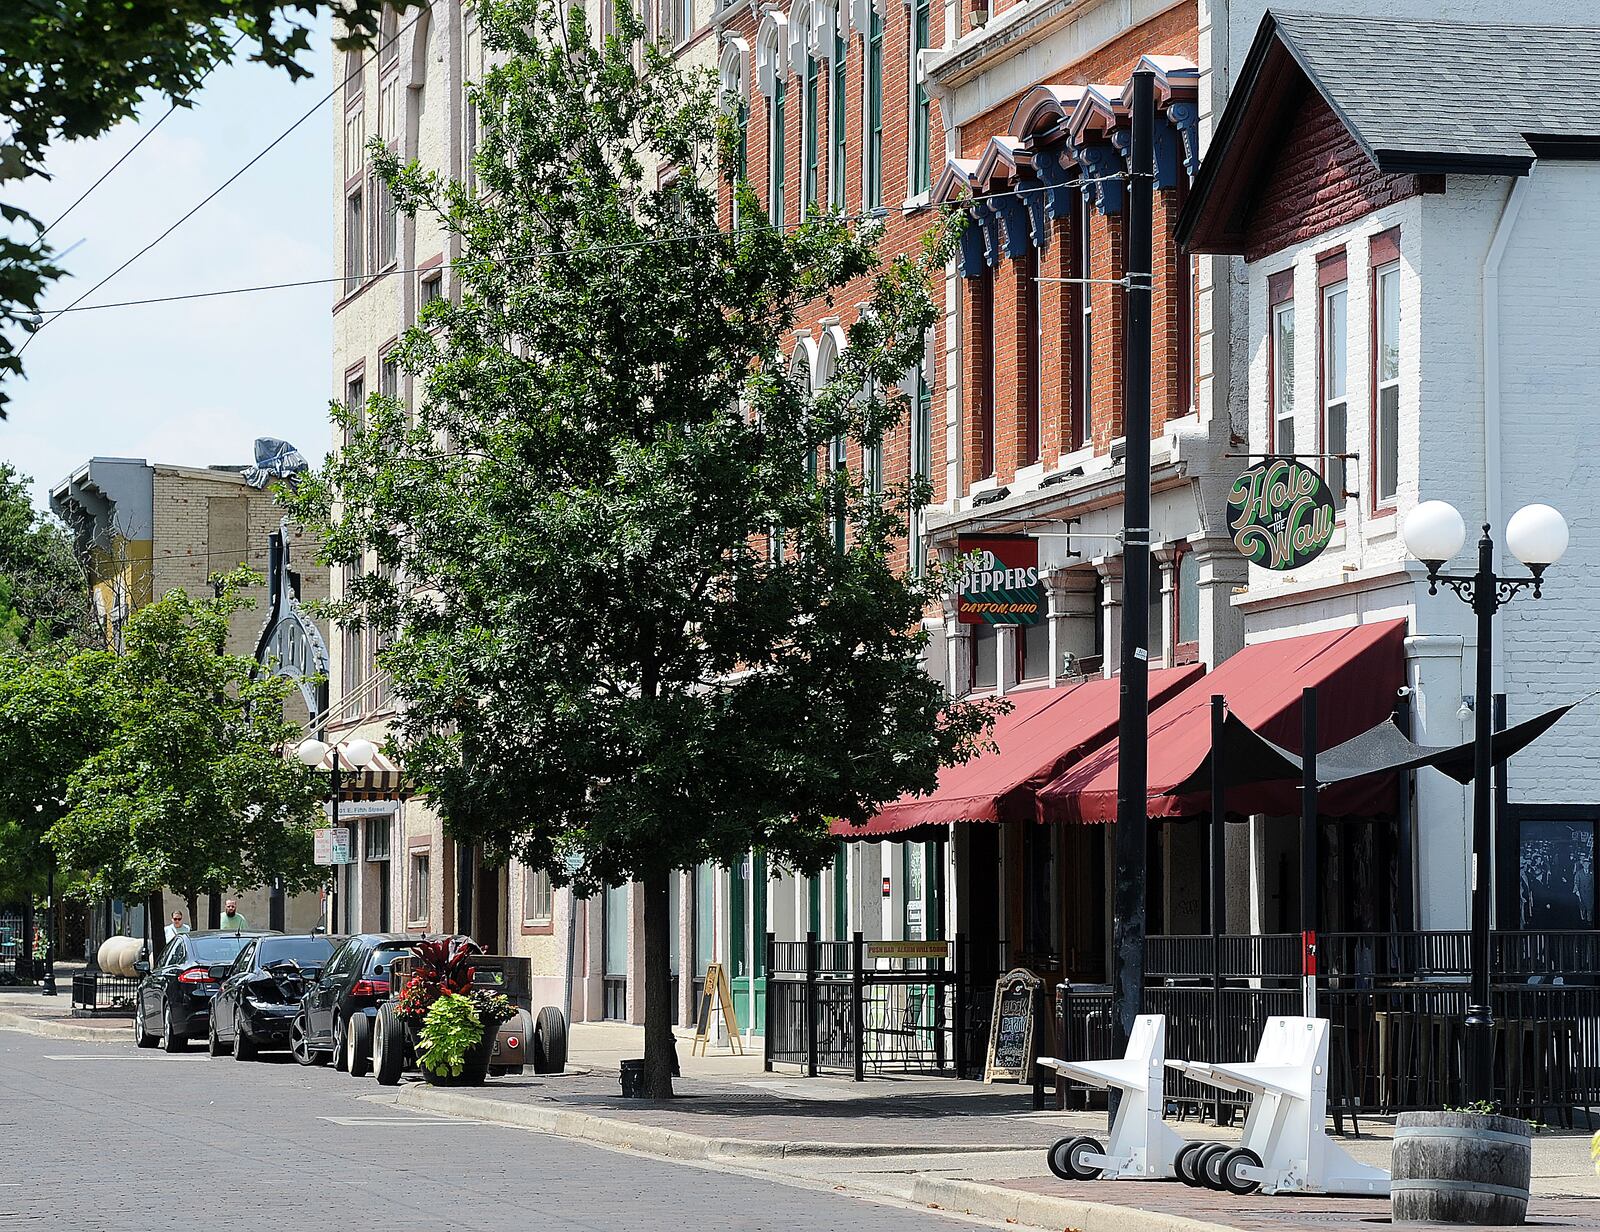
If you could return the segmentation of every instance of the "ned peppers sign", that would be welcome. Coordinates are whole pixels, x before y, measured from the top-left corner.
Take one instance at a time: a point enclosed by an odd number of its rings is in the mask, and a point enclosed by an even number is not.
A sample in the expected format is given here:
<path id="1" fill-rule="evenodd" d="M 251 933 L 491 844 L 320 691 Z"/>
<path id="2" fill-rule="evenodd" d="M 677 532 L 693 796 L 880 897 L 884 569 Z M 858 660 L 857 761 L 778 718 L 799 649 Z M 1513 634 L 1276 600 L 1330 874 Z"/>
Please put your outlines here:
<path id="1" fill-rule="evenodd" d="M 1027 536 L 993 535 L 970 535 L 958 537 L 958 553 L 968 564 L 959 581 L 957 600 L 958 619 L 963 624 L 1030 625 L 1039 623 L 1046 616 L 1046 599 L 1038 565 L 1038 542 Z"/>
<path id="2" fill-rule="evenodd" d="M 1278 571 L 1295 569 L 1313 560 L 1328 546 L 1334 531 L 1336 511 L 1330 490 L 1318 472 L 1292 459 L 1269 457 L 1246 470 L 1235 482 L 1229 495 L 1230 523 L 1236 549 L 1257 566 Z"/>

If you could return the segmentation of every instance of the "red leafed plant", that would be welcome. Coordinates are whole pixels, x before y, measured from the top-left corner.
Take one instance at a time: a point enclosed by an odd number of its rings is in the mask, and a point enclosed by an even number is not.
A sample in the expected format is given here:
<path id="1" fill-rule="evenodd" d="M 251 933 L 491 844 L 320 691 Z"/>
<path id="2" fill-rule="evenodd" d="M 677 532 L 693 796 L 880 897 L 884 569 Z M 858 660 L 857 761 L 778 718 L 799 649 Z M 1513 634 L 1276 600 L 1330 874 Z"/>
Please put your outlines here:
<path id="1" fill-rule="evenodd" d="M 401 992 L 396 1009 L 401 1018 L 420 1025 L 435 1001 L 445 993 L 468 995 L 471 991 L 475 972 L 470 960 L 475 948 L 471 942 L 461 938 L 448 938 L 441 940 L 423 940 L 412 943 L 410 948 L 419 961 L 417 969 L 407 981 Z"/>

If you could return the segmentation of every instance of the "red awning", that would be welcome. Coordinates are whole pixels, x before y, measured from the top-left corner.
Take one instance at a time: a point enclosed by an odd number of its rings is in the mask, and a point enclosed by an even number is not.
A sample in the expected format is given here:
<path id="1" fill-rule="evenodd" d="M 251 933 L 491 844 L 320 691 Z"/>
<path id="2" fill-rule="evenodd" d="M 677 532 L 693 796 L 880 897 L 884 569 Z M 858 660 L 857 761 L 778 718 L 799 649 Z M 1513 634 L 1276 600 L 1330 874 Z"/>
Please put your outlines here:
<path id="1" fill-rule="evenodd" d="M 942 768 L 932 794 L 905 795 L 884 808 L 862 827 L 836 820 L 831 831 L 843 838 L 878 838 L 923 826 L 963 821 L 1034 820 L 1036 811 L 1032 793 L 1071 763 L 1115 736 L 1120 690 L 1116 679 L 1095 678 L 1050 689 L 1030 689 L 1006 695 L 1013 709 L 998 719 L 989 735 L 995 747 L 961 764 Z M 1174 695 L 1204 673 L 1199 665 L 1150 672 L 1152 705 Z"/>
<path id="2" fill-rule="evenodd" d="M 1207 791 L 1175 796 L 1164 794 L 1190 777 L 1205 759 L 1210 745 L 1210 699 L 1215 693 L 1226 697 L 1230 713 L 1268 740 L 1295 753 L 1301 752 L 1301 693 L 1306 686 L 1318 688 L 1319 748 L 1328 749 L 1386 720 L 1394 710 L 1397 689 L 1405 682 L 1404 649 L 1407 621 L 1396 620 L 1250 645 L 1159 708 L 1153 696 L 1148 732 L 1148 816 L 1165 818 L 1191 816 L 1210 811 Z M 1036 793 L 1040 821 L 1112 822 L 1117 812 L 1117 745 L 1112 742 L 1072 765 Z M 1318 805 L 1324 816 L 1386 815 L 1393 808 L 1393 776 L 1376 776 L 1324 788 Z M 1229 789 L 1226 798 L 1230 813 L 1288 815 L 1300 812 L 1298 784 L 1280 781 L 1249 784 Z"/>

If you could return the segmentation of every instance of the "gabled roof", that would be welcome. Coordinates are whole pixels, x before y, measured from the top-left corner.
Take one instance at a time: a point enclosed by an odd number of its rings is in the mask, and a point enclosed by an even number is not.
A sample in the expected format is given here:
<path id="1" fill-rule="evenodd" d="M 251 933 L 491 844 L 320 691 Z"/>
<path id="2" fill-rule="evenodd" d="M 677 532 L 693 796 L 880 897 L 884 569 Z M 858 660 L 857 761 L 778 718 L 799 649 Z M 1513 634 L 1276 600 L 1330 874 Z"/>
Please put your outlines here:
<path id="1" fill-rule="evenodd" d="M 1509 25 L 1310 14 L 1269 10 L 1242 67 L 1178 228 L 1178 241 L 1196 251 L 1238 251 L 1258 179 L 1283 136 L 1298 99 L 1310 88 L 1323 98 L 1376 168 L 1387 174 L 1527 174 L 1537 154 L 1586 152 L 1592 157 L 1600 146 L 1600 27 Z"/>

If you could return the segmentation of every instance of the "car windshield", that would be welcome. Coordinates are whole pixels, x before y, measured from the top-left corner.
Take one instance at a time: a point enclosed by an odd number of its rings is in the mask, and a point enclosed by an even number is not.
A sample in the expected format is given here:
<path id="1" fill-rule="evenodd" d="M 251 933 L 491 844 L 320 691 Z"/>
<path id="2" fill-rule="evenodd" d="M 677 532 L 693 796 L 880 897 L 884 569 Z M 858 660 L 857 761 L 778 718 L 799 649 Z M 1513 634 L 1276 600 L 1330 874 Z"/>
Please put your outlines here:
<path id="1" fill-rule="evenodd" d="M 291 960 L 302 966 L 323 966 L 333 951 L 333 943 L 325 936 L 263 939 L 258 956 L 258 965 L 264 967 L 274 963 Z"/>
<path id="2" fill-rule="evenodd" d="M 253 938 L 233 935 L 201 936 L 190 935 L 187 940 L 192 960 L 204 964 L 230 963 Z"/>

